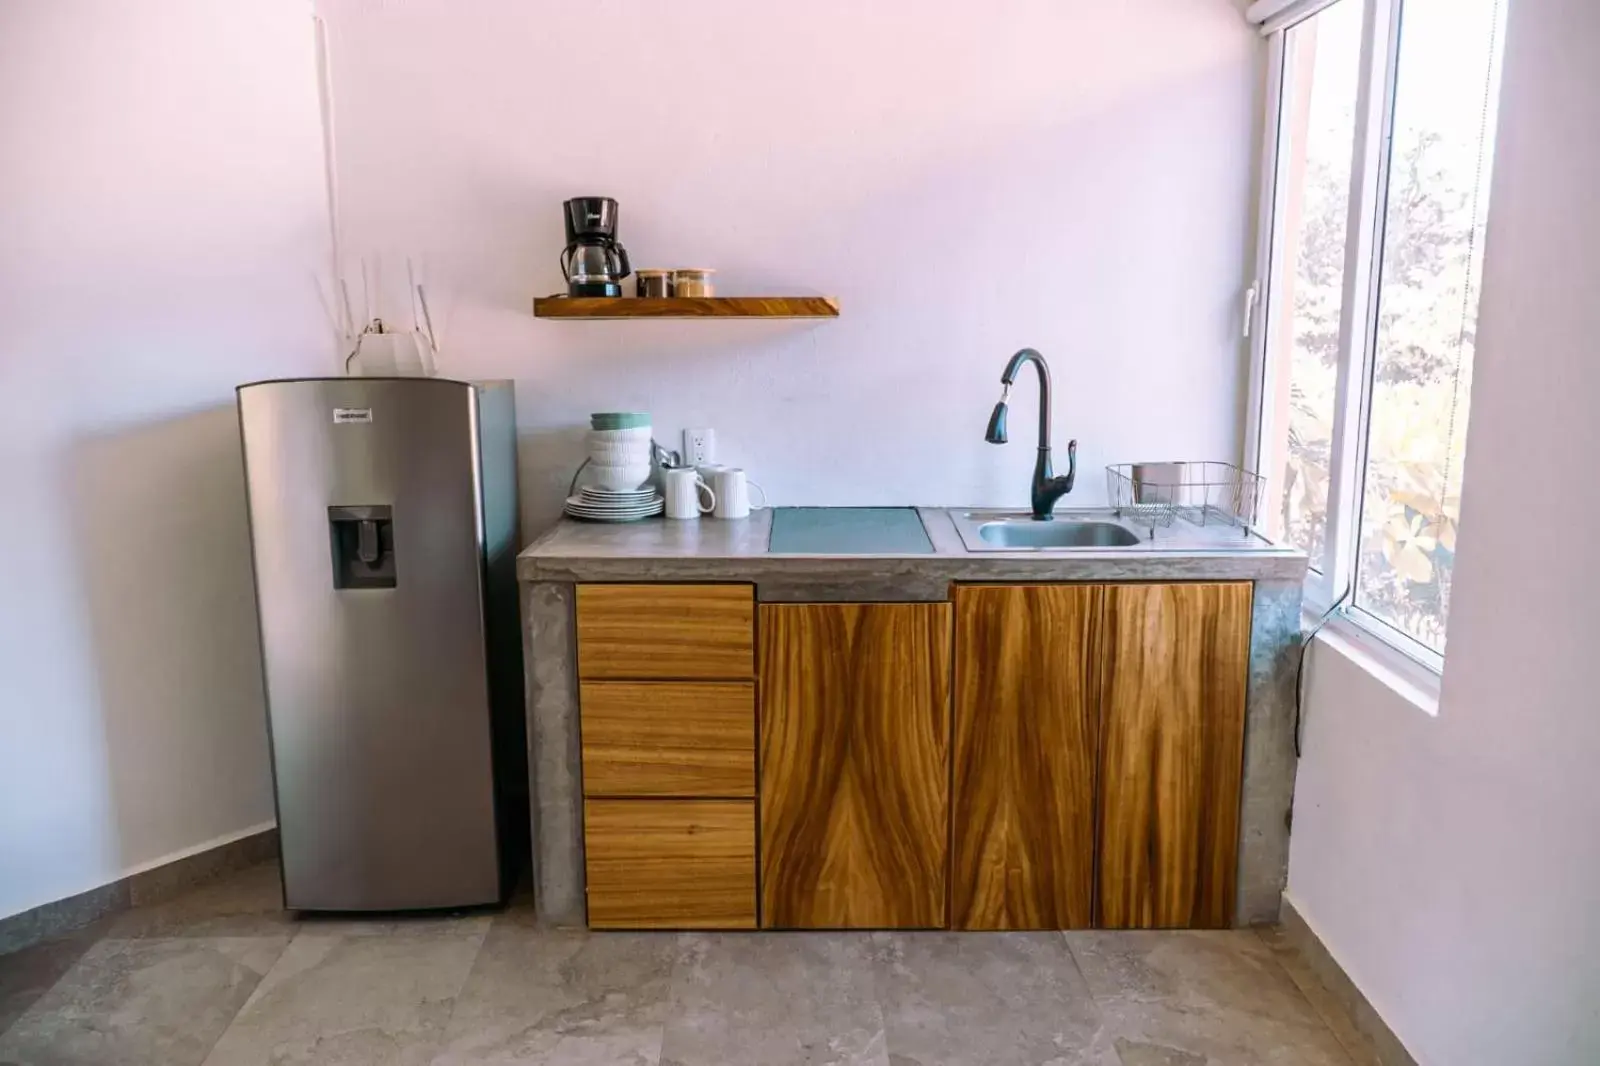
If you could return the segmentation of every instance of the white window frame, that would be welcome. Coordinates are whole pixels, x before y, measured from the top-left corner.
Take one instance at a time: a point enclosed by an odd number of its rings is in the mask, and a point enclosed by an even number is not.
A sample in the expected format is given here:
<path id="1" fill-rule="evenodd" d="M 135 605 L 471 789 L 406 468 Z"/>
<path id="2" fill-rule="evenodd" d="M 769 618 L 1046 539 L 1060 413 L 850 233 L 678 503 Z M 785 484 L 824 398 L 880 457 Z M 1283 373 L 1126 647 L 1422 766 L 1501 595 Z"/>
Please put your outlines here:
<path id="1" fill-rule="evenodd" d="M 1255 469 L 1265 470 L 1276 431 L 1265 399 L 1275 394 L 1279 375 L 1289 369 L 1271 362 L 1268 312 L 1275 236 L 1281 231 L 1281 205 L 1277 203 L 1277 166 L 1284 87 L 1288 83 L 1286 30 L 1338 2 L 1363 5 L 1365 22 L 1359 70 L 1339 355 L 1330 456 L 1330 479 L 1322 558 L 1312 560 L 1305 587 L 1306 613 L 1320 618 L 1339 605 L 1330 627 L 1384 670 L 1436 698 L 1444 656 L 1353 602 L 1360 535 L 1362 498 L 1375 352 L 1375 332 L 1390 154 L 1399 55 L 1402 0 L 1315 0 L 1294 5 L 1274 4 L 1261 30 L 1268 38 L 1267 91 L 1263 115 L 1256 276 L 1247 295 L 1246 328 L 1250 340 L 1251 378 L 1245 453 Z"/>

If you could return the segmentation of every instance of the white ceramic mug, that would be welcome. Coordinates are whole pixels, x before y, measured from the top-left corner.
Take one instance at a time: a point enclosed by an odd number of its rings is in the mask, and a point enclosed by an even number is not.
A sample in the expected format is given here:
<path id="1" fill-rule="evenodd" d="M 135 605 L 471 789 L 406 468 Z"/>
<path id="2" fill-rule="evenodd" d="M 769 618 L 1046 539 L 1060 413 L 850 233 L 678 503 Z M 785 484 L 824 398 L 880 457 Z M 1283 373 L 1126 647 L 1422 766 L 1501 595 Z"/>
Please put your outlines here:
<path id="1" fill-rule="evenodd" d="M 764 490 L 757 484 L 748 480 L 744 469 L 735 467 L 723 467 L 715 472 L 715 517 L 723 519 L 742 519 L 748 517 L 752 509 L 757 510 L 767 507 L 767 498 Z M 761 497 L 761 504 L 751 504 L 749 492 L 753 488 Z"/>
<path id="2" fill-rule="evenodd" d="M 665 498 L 665 512 L 667 518 L 685 520 L 698 518 L 701 514 L 712 512 L 718 497 L 693 468 L 673 468 L 662 471 L 663 490 Z M 700 502 L 703 494 L 707 502 Z"/>

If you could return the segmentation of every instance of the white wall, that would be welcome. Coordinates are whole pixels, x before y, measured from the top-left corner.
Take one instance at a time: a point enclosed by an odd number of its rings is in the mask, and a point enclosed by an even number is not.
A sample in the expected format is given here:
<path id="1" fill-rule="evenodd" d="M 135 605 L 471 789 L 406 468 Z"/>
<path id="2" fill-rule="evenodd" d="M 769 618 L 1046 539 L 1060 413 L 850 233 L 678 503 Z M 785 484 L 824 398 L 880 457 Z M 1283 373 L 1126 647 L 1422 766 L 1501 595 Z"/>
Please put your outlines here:
<path id="1" fill-rule="evenodd" d="M 1249 221 L 1259 44 L 1228 0 L 1148 0 L 1130 11 L 1095 0 L 1010 0 L 1003 4 L 641 4 L 321 0 L 333 40 L 343 205 L 350 255 L 383 253 L 390 283 L 407 253 L 425 254 L 449 337 L 444 374 L 517 379 L 528 532 L 556 513 L 591 409 L 643 407 L 663 430 L 705 423 L 782 503 L 1023 503 L 1031 460 L 1031 381 L 1018 389 L 1015 445 L 993 450 L 980 441 L 1004 358 L 1025 344 L 1051 356 L 1058 381 L 1057 440 L 1082 439 L 1079 502 L 1101 499 L 1103 462 L 1156 455 L 1231 456 L 1236 450 L 1242 354 L 1236 331 Z M 334 366 L 309 278 L 326 256 L 319 128 L 308 8 L 295 0 L 61 0 L 1 7 L 0 336 L 0 916 L 75 892 L 270 820 L 271 806 L 231 387 L 246 379 L 327 372 Z M 589 192 L 621 199 L 624 237 L 640 265 L 716 265 L 724 292 L 836 293 L 846 309 L 838 322 L 573 325 L 533 320 L 529 297 L 559 289 L 560 200 Z"/>
<path id="2" fill-rule="evenodd" d="M 1600 52 L 1600 10 L 1589 0 L 1513 0 L 1510 10 L 1497 164 L 1491 206 L 1448 659 L 1437 719 L 1418 711 L 1335 650 L 1317 648 L 1310 679 L 1306 757 L 1299 771 L 1289 881 L 1289 897 L 1423 1066 L 1586 1066 L 1600 1061 L 1600 704 L 1595 651 L 1600 584 L 1590 532 L 1600 527 L 1600 499 L 1588 484 L 1587 467 L 1600 451 L 1600 310 L 1595 249 L 1600 242 L 1600 146 L 1584 132 L 1600 129 L 1600 86 L 1593 61 Z"/>
<path id="3" fill-rule="evenodd" d="M 402 276 L 405 252 L 424 254 L 453 287 L 444 374 L 517 379 L 527 534 L 557 513 L 591 410 L 644 408 L 669 441 L 687 424 L 716 427 L 722 460 L 742 463 L 783 504 L 945 503 L 1024 504 L 1033 455 L 1032 381 L 1018 386 L 1012 447 L 987 447 L 981 437 L 1005 359 L 1020 346 L 1037 346 L 1052 361 L 1057 389 L 1056 447 L 1081 439 L 1078 503 L 1103 500 L 1105 462 L 1164 456 L 1229 458 L 1235 455 L 1242 378 L 1239 307 L 1249 235 L 1259 40 L 1227 0 L 1007 0 L 1001 3 L 696 0 L 696 4 L 415 0 L 382 4 L 319 0 L 330 24 L 340 187 L 349 255 L 384 253 L 387 277 Z M 621 201 L 621 237 L 639 266 L 715 266 L 723 293 L 827 293 L 841 297 L 844 317 L 826 324 L 721 322 L 576 324 L 533 320 L 529 297 L 560 291 L 561 200 L 585 193 Z"/>
<path id="4" fill-rule="evenodd" d="M 331 349 L 309 278 L 328 255 L 309 6 L 281 0 L 168 0 L 143 5 L 106 0 L 0 4 L 0 594 L 0 917 L 108 882 L 131 869 L 271 821 L 272 808 L 232 387 L 246 379 L 330 371 Z"/>

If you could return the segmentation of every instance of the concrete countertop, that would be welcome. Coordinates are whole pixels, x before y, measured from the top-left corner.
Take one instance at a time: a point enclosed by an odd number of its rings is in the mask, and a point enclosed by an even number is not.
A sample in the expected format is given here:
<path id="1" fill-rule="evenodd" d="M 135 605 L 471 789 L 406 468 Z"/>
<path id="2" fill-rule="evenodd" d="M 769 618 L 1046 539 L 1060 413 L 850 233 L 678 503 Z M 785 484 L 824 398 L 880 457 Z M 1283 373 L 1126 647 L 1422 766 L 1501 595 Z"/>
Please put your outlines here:
<path id="1" fill-rule="evenodd" d="M 518 575 L 523 582 L 750 580 L 761 600 L 841 599 L 943 600 L 951 581 L 1242 580 L 1302 580 L 1308 563 L 1304 553 L 1225 526 L 1200 527 L 1181 521 L 1134 546 L 1098 549 L 968 552 L 951 516 L 975 508 L 916 508 L 934 550 L 928 554 L 776 554 L 769 551 L 773 512 L 762 510 L 741 521 L 657 519 L 625 524 L 586 523 L 564 518 L 532 542 L 518 557 Z M 1059 517 L 1110 518 L 1109 511 L 1063 509 Z"/>

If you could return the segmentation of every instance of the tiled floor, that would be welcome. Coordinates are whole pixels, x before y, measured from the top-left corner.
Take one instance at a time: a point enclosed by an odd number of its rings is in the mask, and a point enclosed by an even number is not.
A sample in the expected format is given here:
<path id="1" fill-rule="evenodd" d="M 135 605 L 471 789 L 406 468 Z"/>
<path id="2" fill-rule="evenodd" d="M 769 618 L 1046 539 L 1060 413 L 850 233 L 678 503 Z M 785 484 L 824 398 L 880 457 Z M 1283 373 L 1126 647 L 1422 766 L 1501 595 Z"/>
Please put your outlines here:
<path id="1" fill-rule="evenodd" d="M 1251 1064 L 1367 1066 L 1372 1058 L 1288 948 L 1256 932 L 1011 934 L 591 934 L 540 929 L 523 906 L 496 915 L 408 921 L 297 921 L 280 912 L 276 869 L 265 865 L 167 904 L 128 912 L 80 934 L 0 958 L 0 1064 L 215 1066 L 550 1064 L 770 1064 L 811 1063 L 1156 1066 Z"/>

